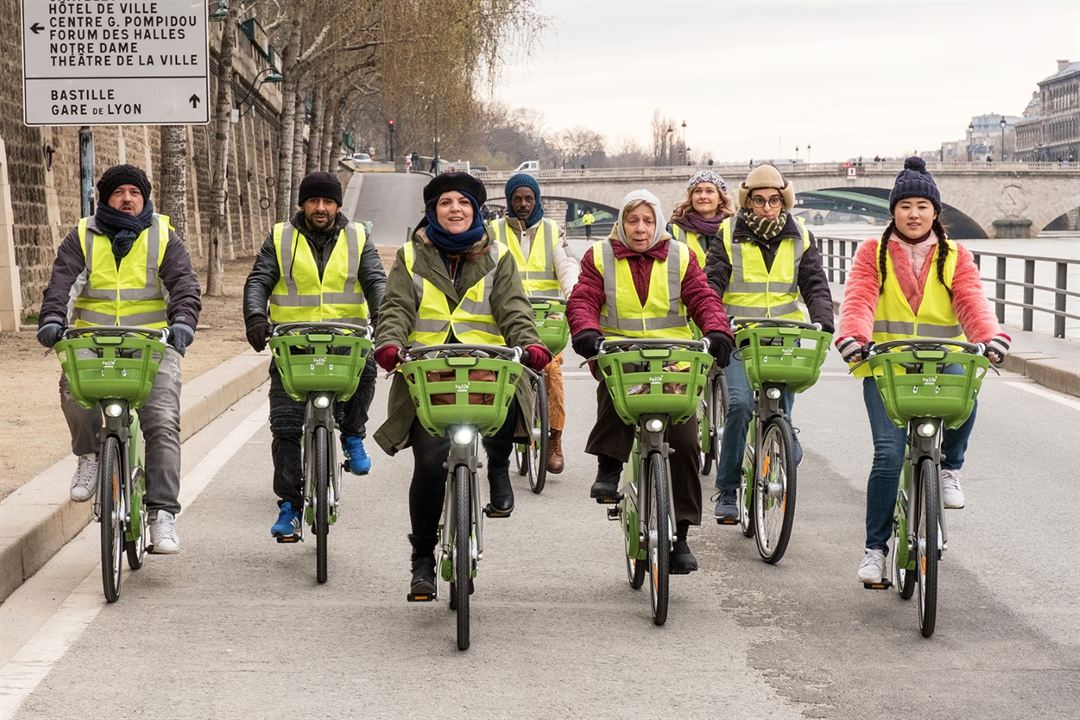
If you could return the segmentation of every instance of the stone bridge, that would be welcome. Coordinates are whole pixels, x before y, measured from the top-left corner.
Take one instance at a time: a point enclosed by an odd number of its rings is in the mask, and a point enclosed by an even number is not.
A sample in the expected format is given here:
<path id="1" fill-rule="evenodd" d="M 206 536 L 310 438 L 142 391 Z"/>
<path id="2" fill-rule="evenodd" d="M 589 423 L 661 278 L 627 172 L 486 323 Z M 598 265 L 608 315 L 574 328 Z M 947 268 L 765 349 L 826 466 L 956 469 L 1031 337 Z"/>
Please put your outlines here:
<path id="1" fill-rule="evenodd" d="M 962 226 L 966 232 L 956 232 L 963 237 L 1034 237 L 1053 220 L 1080 207 L 1080 165 L 1051 163 L 926 163 L 939 187 L 944 204 L 943 223 Z M 644 186 L 658 195 L 668 211 L 683 195 L 687 181 L 700 167 L 649 167 L 641 168 L 616 168 L 541 170 L 531 173 L 541 184 L 543 196 L 615 211 L 625 193 Z M 814 207 L 827 200 L 834 203 L 848 202 L 864 211 L 888 213 L 887 197 L 897 173 L 903 168 L 900 162 L 865 162 L 860 164 L 842 163 L 800 163 L 779 167 L 796 189 L 799 206 Z M 503 185 L 512 172 L 485 172 L 476 174 L 485 183 L 490 198 L 503 198 Z M 747 175 L 748 165 L 711 167 L 727 180 L 732 189 Z"/>

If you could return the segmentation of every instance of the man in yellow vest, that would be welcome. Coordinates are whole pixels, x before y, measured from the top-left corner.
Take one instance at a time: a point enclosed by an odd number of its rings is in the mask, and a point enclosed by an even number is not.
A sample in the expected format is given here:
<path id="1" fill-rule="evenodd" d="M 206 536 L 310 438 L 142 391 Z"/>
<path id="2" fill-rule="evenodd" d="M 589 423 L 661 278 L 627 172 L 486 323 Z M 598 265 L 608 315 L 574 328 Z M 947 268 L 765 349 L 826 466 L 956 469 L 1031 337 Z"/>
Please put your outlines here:
<path id="1" fill-rule="evenodd" d="M 705 267 L 711 288 L 722 298 L 727 314 L 733 318 L 780 318 L 804 321 L 804 316 L 798 305 L 800 295 L 806 304 L 811 321 L 832 333 L 834 326 L 832 299 L 820 252 L 812 235 L 790 212 L 796 202 L 794 188 L 773 165 L 763 164 L 753 169 L 738 188 L 739 210 L 720 224 L 718 242 L 710 243 Z M 736 354 L 725 372 L 729 392 L 716 483 L 718 494 L 714 515 L 722 524 L 737 523 L 736 492 L 740 478 L 746 432 L 754 409 L 753 393 L 741 361 Z M 787 392 L 781 402 L 790 417 L 793 395 Z M 801 447 L 796 439 L 796 461 L 801 460 Z"/>
<path id="2" fill-rule="evenodd" d="M 591 240 L 592 227 L 595 223 L 595 217 L 590 210 L 586 210 L 582 217 L 582 225 L 584 226 L 587 240 Z"/>
<path id="3" fill-rule="evenodd" d="M 167 216 L 155 214 L 150 197 L 152 186 L 143 169 L 124 163 L 105 170 L 97 185 L 98 205 L 94 216 L 81 219 L 60 244 L 39 314 L 38 341 L 48 348 L 57 343 L 70 323 L 78 327 L 101 325 L 169 328 L 168 346 L 146 402 L 138 412 L 144 437 L 147 487 L 146 503 L 149 514 L 149 551 L 159 554 L 174 554 L 181 550 L 174 519 L 179 512 L 181 358 L 192 341 L 201 309 L 201 291 L 185 246 L 172 227 Z M 94 497 L 97 488 L 98 434 L 102 424 L 100 409 L 85 410 L 71 397 L 65 377 L 60 377 L 61 406 L 70 430 L 72 450 L 78 459 L 70 490 L 71 499 L 81 503 Z"/>
<path id="4" fill-rule="evenodd" d="M 518 173 L 510 177 L 505 186 L 505 195 L 510 214 L 489 224 L 490 233 L 496 241 L 508 247 L 517 264 L 526 296 L 537 297 L 568 298 L 578 278 L 579 264 L 568 248 L 563 231 L 553 220 L 544 218 L 540 187 L 534 178 L 526 173 Z M 560 352 L 545 369 L 550 434 L 548 447 L 547 470 L 556 475 L 564 470 L 564 459 L 561 446 L 561 437 L 565 422 L 564 380 L 560 369 L 564 358 Z"/>
<path id="5" fill-rule="evenodd" d="M 315 171 L 304 178 L 299 189 L 300 210 L 288 221 L 274 225 L 256 259 L 244 287 L 244 312 L 247 340 L 257 352 L 265 347 L 271 324 L 312 321 L 336 321 L 360 324 L 375 324 L 387 278 L 377 251 L 362 223 L 352 222 L 341 212 L 342 186 L 333 174 Z M 299 534 L 303 506 L 302 489 L 301 444 L 305 404 L 291 399 L 284 390 L 275 364 L 271 361 L 269 370 L 271 385 L 269 394 L 275 493 L 279 496 L 279 515 L 270 532 L 278 541 L 288 541 Z M 369 361 L 363 370 L 357 392 L 346 402 L 335 405 L 336 420 L 341 430 L 341 442 L 348 470 L 360 476 L 369 472 L 372 464 L 363 443 L 376 375 L 375 363 Z"/>

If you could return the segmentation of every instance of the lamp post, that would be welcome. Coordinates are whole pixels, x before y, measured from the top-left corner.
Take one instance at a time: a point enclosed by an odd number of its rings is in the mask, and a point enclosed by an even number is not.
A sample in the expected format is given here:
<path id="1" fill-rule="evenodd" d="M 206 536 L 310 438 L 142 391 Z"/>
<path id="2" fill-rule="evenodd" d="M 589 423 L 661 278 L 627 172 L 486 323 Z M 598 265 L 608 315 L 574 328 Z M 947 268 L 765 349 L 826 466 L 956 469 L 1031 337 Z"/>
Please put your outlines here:
<path id="1" fill-rule="evenodd" d="M 667 152 L 666 164 L 669 166 L 673 165 L 672 142 L 673 128 L 669 125 L 666 130 Z"/>
<path id="2" fill-rule="evenodd" d="M 691 148 L 688 146 L 684 146 L 684 155 L 687 167 L 691 165 L 690 154 Z"/>
<path id="3" fill-rule="evenodd" d="M 229 0 L 211 0 L 210 4 L 211 8 L 208 18 L 209 22 L 220 22 L 227 19 L 229 12 Z"/>
<path id="4" fill-rule="evenodd" d="M 248 99 L 257 94 L 263 84 L 267 82 L 274 83 L 279 83 L 283 81 L 283 75 L 276 70 L 272 65 L 263 69 L 252 78 L 250 87 L 244 98 L 237 103 L 237 109 L 238 111 L 237 120 L 247 114 L 254 105 L 254 101 L 250 104 L 247 110 L 242 110 L 242 106 Z M 256 85 L 255 80 L 264 74 L 266 75 Z"/>
<path id="5" fill-rule="evenodd" d="M 969 125 L 967 129 L 968 136 L 967 149 L 967 158 L 968 162 L 972 162 L 972 136 L 974 131 L 974 127 L 973 122 L 969 122 Z"/>
<path id="6" fill-rule="evenodd" d="M 798 145 L 795 148 L 795 161 L 797 164 L 799 157 L 799 151 L 800 149 Z"/>
<path id="7" fill-rule="evenodd" d="M 999 152 L 999 161 L 1004 162 L 1006 158 L 1005 151 L 1005 140 L 1004 136 L 1007 123 L 1004 116 L 1000 116 L 999 125 L 1001 133 L 1001 142 Z"/>
<path id="8" fill-rule="evenodd" d="M 806 147 L 806 162 L 809 164 L 811 161 L 811 155 L 810 157 L 811 149 L 811 144 L 807 142 Z"/>

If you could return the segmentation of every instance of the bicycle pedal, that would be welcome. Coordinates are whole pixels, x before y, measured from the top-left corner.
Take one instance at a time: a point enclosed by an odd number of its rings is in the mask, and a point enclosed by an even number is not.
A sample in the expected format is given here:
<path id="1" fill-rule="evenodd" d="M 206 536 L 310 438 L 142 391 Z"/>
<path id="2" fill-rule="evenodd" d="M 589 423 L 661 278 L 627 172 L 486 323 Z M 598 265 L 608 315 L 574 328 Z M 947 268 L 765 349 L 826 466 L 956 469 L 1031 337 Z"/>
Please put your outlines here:
<path id="1" fill-rule="evenodd" d="M 286 536 L 275 536 L 277 543 L 282 544 L 290 544 L 300 542 L 303 538 L 299 535 L 290 535 Z"/>
<path id="2" fill-rule="evenodd" d="M 723 517 L 719 518 L 715 518 L 718 525 L 722 525 L 729 526 L 738 524 L 738 519 L 730 517 Z"/>
<path id="3" fill-rule="evenodd" d="M 882 579 L 881 581 L 868 583 L 864 581 L 863 585 L 864 589 L 873 590 L 886 590 L 892 588 L 892 582 L 888 579 Z"/>
<path id="4" fill-rule="evenodd" d="M 508 510 L 497 510 L 490 503 L 483 508 L 483 512 L 486 517 L 494 519 L 507 518 L 511 516 L 513 510 L 513 506 Z"/>
<path id="5" fill-rule="evenodd" d="M 414 602 L 431 602 L 437 600 L 437 593 L 413 593 L 411 592 L 407 594 L 407 602 L 413 603 Z"/>
<path id="6" fill-rule="evenodd" d="M 611 521 L 618 521 L 621 517 L 621 511 L 620 507 L 616 506 L 607 509 L 607 519 Z"/>
<path id="7" fill-rule="evenodd" d="M 597 504 L 606 505 L 612 505 L 617 504 L 623 499 L 623 495 L 621 493 L 613 496 L 609 495 L 595 498 Z"/>

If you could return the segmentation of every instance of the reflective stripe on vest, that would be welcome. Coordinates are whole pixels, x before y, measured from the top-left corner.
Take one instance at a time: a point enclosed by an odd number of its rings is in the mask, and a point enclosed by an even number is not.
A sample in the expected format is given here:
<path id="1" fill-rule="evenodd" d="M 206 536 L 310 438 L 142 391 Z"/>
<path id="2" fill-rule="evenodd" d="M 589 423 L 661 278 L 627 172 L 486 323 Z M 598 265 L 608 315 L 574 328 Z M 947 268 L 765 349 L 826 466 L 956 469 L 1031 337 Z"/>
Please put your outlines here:
<path id="1" fill-rule="evenodd" d="M 137 237 L 128 254 L 117 264 L 110 239 L 101 233 L 92 217 L 80 219 L 77 232 L 84 258 L 87 281 L 75 299 L 73 317 L 76 328 L 91 325 L 114 325 L 162 328 L 168 325 L 166 294 L 159 281 L 159 269 L 168 242 L 170 221 L 168 216 L 153 214 L 150 226 Z"/>
<path id="2" fill-rule="evenodd" d="M 279 272 L 279 278 L 270 296 L 269 305 L 271 321 L 275 323 L 336 320 L 358 324 L 368 324 L 369 310 L 359 277 L 360 257 L 366 241 L 365 231 L 359 223 L 348 223 L 341 231 L 320 277 L 314 254 L 306 237 L 287 222 L 274 225 L 273 234 Z"/>
<path id="3" fill-rule="evenodd" d="M 810 243 L 808 231 L 800 219 L 796 219 L 801 232 L 801 243 L 787 237 L 781 240 L 770 268 L 766 269 L 763 255 L 756 243 L 734 243 L 732 237 L 734 218 L 727 218 L 721 225 L 721 235 L 732 269 L 730 280 L 723 297 L 724 308 L 730 316 L 753 318 L 777 318 L 803 320 L 804 316 L 798 305 L 798 274 L 801 260 Z"/>
<path id="4" fill-rule="evenodd" d="M 533 236 L 528 259 L 523 256 L 520 240 L 506 218 L 494 221 L 491 225 L 496 241 L 507 246 L 514 258 L 522 278 L 522 283 L 527 296 L 563 298 L 555 269 L 555 254 L 559 237 L 558 228 L 554 221 L 546 219 L 541 220 Z"/>
<path id="5" fill-rule="evenodd" d="M 701 237 L 698 233 L 691 231 L 687 231 L 675 223 L 671 223 L 671 234 L 677 240 L 686 244 L 693 252 L 701 268 L 704 269 L 705 265 L 707 252 L 701 242 Z"/>
<path id="6" fill-rule="evenodd" d="M 494 319 L 490 296 L 491 288 L 499 261 L 508 250 L 502 243 L 492 243 L 489 254 L 496 265 L 466 292 L 458 306 L 451 312 L 446 295 L 437 286 L 413 271 L 415 260 L 415 244 L 409 241 L 403 248 L 403 259 L 417 296 L 417 318 L 408 338 L 409 345 L 427 345 L 444 344 L 454 336 L 460 343 L 505 345 L 505 341 Z"/>
<path id="7" fill-rule="evenodd" d="M 645 305 L 640 302 L 633 280 L 628 261 L 616 259 L 610 241 L 599 241 L 593 244 L 593 259 L 596 269 L 604 279 L 605 305 L 601 308 L 600 319 L 601 332 L 606 336 L 616 338 L 661 338 L 692 339 L 692 333 L 687 320 L 686 309 L 681 300 L 682 283 L 690 261 L 690 251 L 683 243 L 670 242 L 666 261 L 654 260 L 650 275 L 648 295 Z"/>

